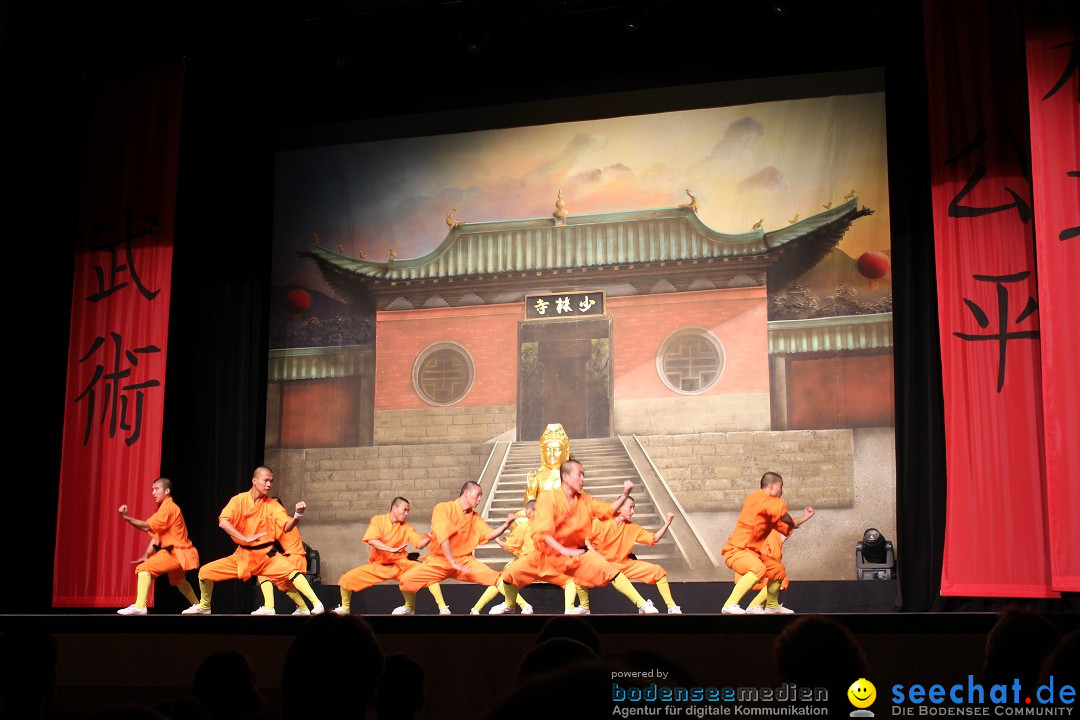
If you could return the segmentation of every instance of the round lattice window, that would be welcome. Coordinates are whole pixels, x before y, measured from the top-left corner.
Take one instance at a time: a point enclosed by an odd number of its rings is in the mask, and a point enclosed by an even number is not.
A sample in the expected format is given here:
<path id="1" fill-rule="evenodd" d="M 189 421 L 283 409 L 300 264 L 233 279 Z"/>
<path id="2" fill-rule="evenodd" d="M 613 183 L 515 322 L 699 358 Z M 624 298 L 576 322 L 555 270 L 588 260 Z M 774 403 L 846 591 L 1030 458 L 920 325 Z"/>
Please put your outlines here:
<path id="1" fill-rule="evenodd" d="M 444 342 L 434 344 L 425 349 L 417 358 L 413 367 L 413 386 L 418 395 L 426 402 L 433 405 L 451 405 L 459 401 L 468 393 L 474 379 L 474 363 L 465 348 L 455 343 Z"/>
<path id="2" fill-rule="evenodd" d="M 710 331 L 700 328 L 685 328 L 670 335 L 663 343 L 657 356 L 657 370 L 661 379 L 667 387 L 680 394 L 698 394 L 712 387 L 720 377 L 724 366 L 724 349 L 717 339 Z"/>

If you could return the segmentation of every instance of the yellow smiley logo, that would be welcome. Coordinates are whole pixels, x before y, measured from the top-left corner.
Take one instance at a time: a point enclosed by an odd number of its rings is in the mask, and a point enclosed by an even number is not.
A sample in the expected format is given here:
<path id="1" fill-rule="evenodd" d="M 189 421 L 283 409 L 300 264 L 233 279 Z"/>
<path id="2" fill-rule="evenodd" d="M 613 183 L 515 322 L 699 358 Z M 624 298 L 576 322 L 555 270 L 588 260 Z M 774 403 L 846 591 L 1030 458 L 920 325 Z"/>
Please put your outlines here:
<path id="1" fill-rule="evenodd" d="M 876 698 L 876 688 L 871 682 L 864 678 L 860 678 L 849 687 L 847 692 L 848 698 L 852 705 L 857 708 L 864 709 L 873 704 Z"/>

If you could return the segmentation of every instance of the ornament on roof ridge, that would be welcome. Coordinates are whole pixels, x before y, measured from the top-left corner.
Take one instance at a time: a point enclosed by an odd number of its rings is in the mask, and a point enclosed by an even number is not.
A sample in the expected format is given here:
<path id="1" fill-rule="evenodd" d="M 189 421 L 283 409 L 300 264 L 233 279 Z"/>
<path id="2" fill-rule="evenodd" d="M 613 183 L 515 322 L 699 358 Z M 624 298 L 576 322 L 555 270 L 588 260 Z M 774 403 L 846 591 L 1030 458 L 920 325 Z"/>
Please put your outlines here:
<path id="1" fill-rule="evenodd" d="M 565 208 L 566 205 L 560 188 L 555 205 L 556 209 L 552 214 L 554 219 L 555 225 L 565 225 L 569 213 Z"/>
<path id="2" fill-rule="evenodd" d="M 680 205 L 679 207 L 688 209 L 695 213 L 699 210 L 698 200 L 691 191 L 691 188 L 686 188 L 685 193 L 690 197 L 690 202 L 685 204 Z"/>
<path id="3" fill-rule="evenodd" d="M 447 215 L 445 220 L 448 227 L 454 229 L 459 227 L 464 224 L 464 221 L 456 219 L 453 216 L 458 212 L 458 208 L 453 208 Z"/>

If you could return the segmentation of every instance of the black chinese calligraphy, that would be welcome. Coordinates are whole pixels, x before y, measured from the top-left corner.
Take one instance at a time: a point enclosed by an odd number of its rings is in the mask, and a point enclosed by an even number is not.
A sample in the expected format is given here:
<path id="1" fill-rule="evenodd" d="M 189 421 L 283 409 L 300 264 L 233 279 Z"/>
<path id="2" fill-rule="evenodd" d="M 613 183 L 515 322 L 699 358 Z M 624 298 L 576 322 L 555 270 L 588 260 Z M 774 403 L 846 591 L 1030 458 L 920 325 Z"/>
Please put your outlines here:
<path id="1" fill-rule="evenodd" d="M 1015 274 L 999 276 L 973 275 L 975 281 L 996 283 L 997 309 L 997 320 L 998 326 L 996 331 L 981 334 L 954 332 L 955 336 L 966 341 L 993 341 L 998 343 L 998 373 L 997 392 L 1001 392 L 1004 386 L 1007 343 L 1012 340 L 1029 339 L 1038 339 L 1039 330 L 1008 331 L 1009 321 L 1009 291 L 1005 284 L 1021 282 L 1030 275 L 1030 271 L 1023 271 Z M 979 305 L 967 298 L 963 298 L 965 303 L 971 312 L 980 328 L 987 329 L 991 323 L 987 314 Z M 1029 297 L 1023 309 L 1014 321 L 1017 325 L 1037 311 L 1038 304 L 1034 297 Z"/>
<path id="2" fill-rule="evenodd" d="M 1080 225 L 1063 229 L 1059 234 L 1059 240 L 1063 241 L 1072 239 L 1080 236 Z M 1080 171 L 1068 171 L 1066 174 L 1067 177 L 1080 179 Z"/>
<path id="3" fill-rule="evenodd" d="M 151 379 L 140 382 L 125 382 L 132 374 L 132 368 L 137 367 L 140 355 L 161 352 L 160 348 L 152 345 L 124 351 L 121 335 L 111 331 L 110 335 L 114 346 L 108 366 L 101 363 L 96 365 L 92 379 L 73 402 L 86 401 L 86 422 L 83 441 L 84 446 L 89 442 L 98 399 L 98 384 L 104 382 L 100 424 L 104 424 L 108 415 L 108 438 L 114 438 L 118 429 L 128 433 L 125 442 L 129 447 L 141 438 L 144 401 L 144 389 L 161 386 L 159 380 Z M 89 349 L 78 362 L 85 362 L 106 344 L 106 338 L 98 336 Z M 134 407 L 130 407 L 130 400 L 134 396 Z"/>
<path id="4" fill-rule="evenodd" d="M 106 233 L 114 233 L 120 230 L 120 237 L 111 243 L 95 246 L 90 249 L 108 251 L 110 259 L 108 272 L 100 264 L 94 267 L 97 280 L 98 291 L 90 295 L 86 299 L 93 302 L 98 302 L 129 285 L 128 280 L 120 280 L 121 274 L 125 272 L 129 275 L 141 294 L 148 300 L 153 300 L 161 290 L 151 290 L 145 286 L 137 270 L 135 259 L 134 243 L 137 238 L 152 237 L 158 223 L 157 218 L 144 214 L 138 214 L 124 208 L 122 225 L 109 225 L 94 228 L 95 232 Z"/>
<path id="5" fill-rule="evenodd" d="M 994 206 L 979 207 L 960 204 L 979 184 L 987 176 L 987 169 L 982 160 L 976 160 L 974 168 L 965 185 L 949 203 L 948 216 L 956 218 L 970 218 L 983 216 L 1005 211 L 1015 208 L 1019 218 L 1025 224 L 1030 220 L 1032 215 L 1030 198 L 1032 177 L 1030 156 L 1024 150 L 1013 133 L 1003 125 L 1002 130 L 1006 133 L 1020 165 L 1021 171 L 1028 184 L 1026 200 L 1010 187 L 1006 186 L 1002 188 L 1013 198 L 1013 202 Z M 972 154 L 988 140 L 987 135 L 981 129 L 972 141 L 957 153 L 945 161 L 945 165 L 951 165 Z"/>
<path id="6" fill-rule="evenodd" d="M 1061 76 L 1055 84 L 1046 94 L 1042 99 L 1045 101 L 1054 95 L 1065 85 L 1069 78 L 1077 73 L 1078 65 L 1080 62 L 1080 52 L 1078 52 L 1078 44 L 1075 39 L 1071 41 L 1053 46 L 1051 49 L 1055 50 L 1067 47 L 1071 47 L 1071 53 Z M 1080 81 L 1078 81 L 1077 86 L 1076 100 L 1080 103 Z"/>

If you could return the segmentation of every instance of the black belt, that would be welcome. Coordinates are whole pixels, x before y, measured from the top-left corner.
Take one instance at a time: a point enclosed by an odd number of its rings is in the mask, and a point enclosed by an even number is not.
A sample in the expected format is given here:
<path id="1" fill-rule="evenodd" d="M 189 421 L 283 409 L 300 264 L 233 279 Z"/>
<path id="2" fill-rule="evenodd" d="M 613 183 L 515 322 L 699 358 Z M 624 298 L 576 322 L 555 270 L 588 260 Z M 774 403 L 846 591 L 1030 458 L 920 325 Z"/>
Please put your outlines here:
<path id="1" fill-rule="evenodd" d="M 270 552 L 267 553 L 267 557 L 272 557 L 279 552 L 278 551 L 275 541 L 263 543 L 251 546 L 245 545 L 239 545 L 240 548 L 247 549 L 252 551 L 259 550 L 266 548 L 271 548 Z"/>

